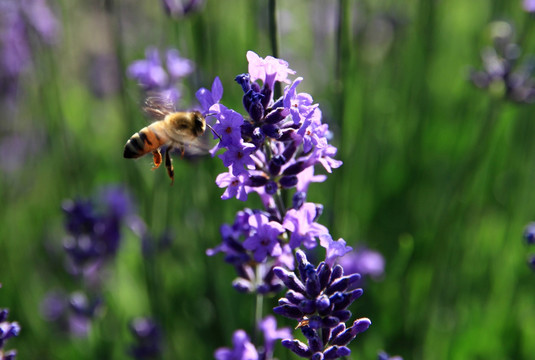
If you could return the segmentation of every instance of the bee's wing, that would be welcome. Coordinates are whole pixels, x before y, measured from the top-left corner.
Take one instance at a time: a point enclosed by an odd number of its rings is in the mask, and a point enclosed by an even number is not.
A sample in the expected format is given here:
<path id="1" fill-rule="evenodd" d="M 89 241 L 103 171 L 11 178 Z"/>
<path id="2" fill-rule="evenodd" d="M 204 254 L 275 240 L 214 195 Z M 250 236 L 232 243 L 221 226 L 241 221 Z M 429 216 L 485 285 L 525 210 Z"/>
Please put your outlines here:
<path id="1" fill-rule="evenodd" d="M 144 113 L 152 119 L 157 120 L 164 120 L 165 116 L 176 111 L 173 101 L 168 98 L 155 94 L 157 95 L 147 96 L 142 107 Z"/>
<path id="2" fill-rule="evenodd" d="M 209 141 L 208 137 L 202 136 L 189 141 L 185 141 L 181 142 L 175 147 L 182 151 L 185 158 L 190 158 L 208 155 L 210 151 L 213 146 Z"/>

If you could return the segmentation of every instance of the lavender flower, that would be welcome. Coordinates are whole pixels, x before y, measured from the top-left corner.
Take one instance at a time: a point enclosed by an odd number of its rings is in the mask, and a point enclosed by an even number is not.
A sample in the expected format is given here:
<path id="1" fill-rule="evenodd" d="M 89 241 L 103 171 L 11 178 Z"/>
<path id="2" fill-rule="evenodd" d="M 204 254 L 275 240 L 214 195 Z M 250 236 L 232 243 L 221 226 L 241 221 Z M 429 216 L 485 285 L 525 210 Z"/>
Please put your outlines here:
<path id="1" fill-rule="evenodd" d="M 166 63 L 164 68 L 159 52 L 155 47 L 150 47 L 145 50 L 146 59 L 134 61 L 127 69 L 127 75 L 136 80 L 145 92 L 155 92 L 175 103 L 178 101 L 181 96 L 180 90 L 177 86 L 180 80 L 191 73 L 194 68 L 193 62 L 180 56 L 178 50 L 169 48 L 166 52 Z"/>
<path id="2" fill-rule="evenodd" d="M 204 0 L 163 0 L 164 9 L 167 14 L 172 17 L 178 18 L 195 12 L 200 11 L 204 4 Z"/>
<path id="3" fill-rule="evenodd" d="M 82 274 L 88 277 L 94 276 L 96 272 L 109 259 L 114 257 L 120 247 L 121 234 L 123 225 L 127 225 L 142 237 L 146 231 L 143 223 L 135 213 L 132 199 L 126 191 L 118 187 L 107 187 L 100 190 L 97 195 L 90 199 L 65 200 L 62 205 L 63 210 L 66 216 L 65 226 L 69 235 L 64 240 L 64 248 L 68 255 L 70 272 L 74 274 Z"/>
<path id="4" fill-rule="evenodd" d="M 238 291 L 262 294 L 279 290 L 283 283 L 289 290 L 273 312 L 299 321 L 299 327 L 308 340 L 308 345 L 297 340 L 285 339 L 281 343 L 300 356 L 312 359 L 333 359 L 349 355 L 350 350 L 345 346 L 372 323 L 366 318 L 356 320 L 347 330 L 344 323 L 352 317 L 348 306 L 362 294 L 362 289 L 350 289 L 360 278 L 359 274 L 343 275 L 343 269 L 340 265 L 333 266 L 336 258 L 351 250 L 342 238 L 334 242 L 326 227 L 317 222 L 324 206 L 306 201 L 308 188 L 311 183 L 325 181 L 325 175 L 313 175 L 316 164 L 329 173 L 343 164 L 334 158 L 338 150 L 329 143 L 332 137 L 327 124 L 322 122 L 322 112 L 310 94 L 298 92 L 297 87 L 304 79 L 288 79 L 295 73 L 285 61 L 268 56 L 264 59 L 249 50 L 247 57 L 249 64 L 248 72 L 234 78 L 243 90 L 242 102 L 246 116 L 220 103 L 223 90 L 217 78 L 210 91 L 201 88 L 196 94 L 206 116 L 214 116 L 217 121 L 213 126 L 220 136 L 220 141 L 212 151 L 214 155 L 220 150 L 225 151 L 219 156 L 228 169 L 217 177 L 216 184 L 225 190 L 221 199 L 237 198 L 244 202 L 250 193 L 257 192 L 264 206 L 263 210 L 246 210 L 238 212 L 232 225 L 226 224 L 221 227 L 222 244 L 206 252 L 210 256 L 220 252 L 225 255 L 225 261 L 234 266 L 238 275 L 232 284 Z M 235 332 L 235 353 L 228 349 L 216 354 L 216 359 L 242 359 L 244 346 L 250 342 L 244 332 Z M 316 268 L 309 264 L 300 247 L 311 249 L 317 246 L 318 238 L 327 251 L 327 259 Z M 286 84 L 283 95 L 278 99 L 272 98 L 277 82 Z M 282 193 L 285 189 L 293 192 L 291 208 L 284 203 Z M 297 252 L 299 278 L 293 272 L 293 250 Z M 266 352 L 261 354 L 263 360 L 272 348 L 272 342 L 266 339 Z M 286 329 L 283 334 L 275 332 L 270 337 L 290 337 Z M 251 355 L 255 360 L 259 356 L 256 351 Z M 262 323 L 266 332 L 268 323 Z"/>
<path id="5" fill-rule="evenodd" d="M 249 62 L 249 73 L 237 76 L 236 80 L 244 92 L 243 103 L 248 118 L 233 110 L 219 104 L 220 96 L 215 99 L 210 91 L 202 89 L 197 92 L 197 98 L 203 106 L 204 115 L 212 115 L 218 119 L 214 127 L 222 138 L 213 153 L 221 149 L 226 150 L 220 157 L 229 169 L 229 174 L 239 178 L 230 179 L 229 175 L 218 178 L 217 184 L 221 187 L 233 186 L 234 190 L 226 191 L 222 198 L 237 196 L 240 200 L 246 200 L 246 194 L 253 191 L 258 193 L 267 207 L 274 208 L 275 198 L 282 188 L 296 188 L 300 191 L 306 191 L 311 182 L 323 181 L 324 177 L 313 177 L 313 168 L 317 163 L 330 172 L 341 165 L 340 161 L 333 159 L 337 149 L 329 144 L 330 133 L 327 124 L 321 123 L 321 112 L 309 94 L 296 92 L 303 78 L 298 78 L 285 89 L 283 97 L 273 100 L 273 92 L 276 81 L 290 84 L 288 76 L 296 73 L 288 67 L 288 62 L 268 56 L 264 60 L 250 50 L 247 54 Z M 283 218 L 282 209 L 278 209 L 277 217 Z M 297 247 L 299 241 L 294 239 L 291 247 Z M 217 95 L 222 94 L 221 86 L 217 86 Z M 309 238 L 307 245 L 313 246 Z M 262 81 L 262 88 L 256 81 Z M 306 171 L 305 176 L 300 174 Z"/>
<path id="6" fill-rule="evenodd" d="M 73 336 L 80 338 L 84 338 L 88 336 L 91 329 L 91 324 L 92 320 L 99 316 L 103 307 L 103 299 L 99 296 L 90 298 L 84 293 L 80 291 L 75 292 L 69 295 L 62 292 L 52 291 L 45 296 L 40 305 L 40 310 L 45 320 L 52 322 L 61 330 Z"/>
<path id="7" fill-rule="evenodd" d="M 151 318 L 143 317 L 132 320 L 129 325 L 129 328 L 135 339 L 135 344 L 131 345 L 128 350 L 128 354 L 134 359 L 142 360 L 145 359 L 153 359 L 161 355 L 162 349 L 162 335 L 159 327 Z"/>
<path id="8" fill-rule="evenodd" d="M 276 340 L 288 338 L 291 336 L 291 332 L 289 328 L 285 328 L 277 329 L 277 324 L 276 320 L 274 316 L 271 315 L 266 317 L 259 323 L 258 327 L 262 331 L 264 338 L 264 346 L 260 352 L 260 356 L 259 359 L 263 360 L 272 359 L 272 356 Z"/>
<path id="9" fill-rule="evenodd" d="M 14 95 L 17 88 L 20 75 L 31 65 L 32 53 L 30 38 L 30 33 L 37 33 L 37 39 L 48 45 L 54 44 L 57 40 L 59 36 L 59 23 L 44 0 L 9 0 L 0 2 L 0 85 L 0 94 Z"/>
<path id="10" fill-rule="evenodd" d="M 524 63 L 520 64 L 518 62 L 521 52 L 520 46 L 514 42 L 514 31 L 512 25 L 503 21 L 499 21 L 492 24 L 493 47 L 488 47 L 482 52 L 483 70 L 478 71 L 472 70 L 470 74 L 470 79 L 474 85 L 480 88 L 488 90 L 493 94 L 507 99 L 517 103 L 533 103 L 535 100 L 535 81 L 533 77 L 535 66 L 535 62 L 532 58 L 528 58 Z"/>
<path id="11" fill-rule="evenodd" d="M 385 261 L 383 257 L 379 252 L 363 247 L 358 247 L 358 248 L 337 259 L 337 263 L 341 265 L 346 273 L 358 273 L 362 276 L 368 276 L 374 279 L 378 279 L 384 274 Z M 361 282 L 357 285 L 363 286 L 361 278 Z"/>
<path id="12" fill-rule="evenodd" d="M 274 313 L 299 321 L 298 326 L 308 341 L 308 346 L 298 340 L 285 339 L 282 344 L 301 357 L 312 359 L 334 359 L 349 355 L 350 351 L 347 345 L 360 333 L 366 330 L 372 322 L 366 318 L 357 319 L 350 328 L 346 328 L 345 323 L 351 316 L 351 312 L 346 308 L 363 294 L 362 289 L 348 290 L 353 284 L 360 279 L 360 275 L 356 274 L 344 276 L 342 267 L 338 265 L 332 268 L 325 262 L 320 263 L 316 268 L 308 262 L 306 256 L 301 250 L 297 250 L 298 274 L 279 267 L 274 268 L 275 275 L 281 279 L 289 290 L 284 297 L 279 300 L 279 305 L 273 309 Z"/>
<path id="13" fill-rule="evenodd" d="M 16 355 L 16 350 L 11 350 L 7 352 L 4 352 L 4 346 L 7 340 L 11 339 L 10 338 L 18 336 L 21 328 L 17 322 L 10 322 L 7 320 L 9 312 L 9 309 L 0 309 L 0 360 L 11 360 L 15 359 Z M 0 283 L 0 288 L 2 286 Z"/>
<path id="14" fill-rule="evenodd" d="M 245 331 L 241 330 L 238 330 L 234 332 L 232 340 L 233 344 L 233 348 L 220 348 L 215 351 L 214 356 L 216 360 L 259 360 L 259 356 L 255 346 L 251 343 L 249 338 Z"/>
<path id="15" fill-rule="evenodd" d="M 523 0 L 522 4 L 525 11 L 529 12 L 530 13 L 535 13 L 535 1 L 533 0 Z"/>
<path id="16" fill-rule="evenodd" d="M 386 352 L 381 351 L 378 355 L 378 360 L 402 360 L 404 359 L 400 356 L 394 356 L 390 357 Z"/>

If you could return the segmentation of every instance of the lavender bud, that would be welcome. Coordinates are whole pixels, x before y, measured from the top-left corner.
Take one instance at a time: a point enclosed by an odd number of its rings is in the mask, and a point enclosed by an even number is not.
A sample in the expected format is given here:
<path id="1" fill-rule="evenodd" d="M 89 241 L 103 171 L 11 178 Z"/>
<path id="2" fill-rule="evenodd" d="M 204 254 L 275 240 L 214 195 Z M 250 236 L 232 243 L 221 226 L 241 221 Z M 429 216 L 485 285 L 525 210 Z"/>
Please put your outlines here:
<path id="1" fill-rule="evenodd" d="M 308 358 L 312 355 L 312 353 L 307 345 L 298 340 L 295 340 L 285 339 L 281 341 L 281 344 L 285 347 L 289 349 L 299 356 L 301 357 Z"/>
<path id="2" fill-rule="evenodd" d="M 295 319 L 299 319 L 303 318 L 304 314 L 297 307 L 288 305 L 281 305 L 283 306 L 278 306 L 273 308 L 273 312 L 279 315 L 290 318 Z"/>
<path id="3" fill-rule="evenodd" d="M 297 210 L 300 209 L 306 200 L 306 196 L 307 196 L 306 192 L 301 191 L 298 191 L 293 195 L 292 200 L 292 207 Z"/>
<path id="4" fill-rule="evenodd" d="M 268 181 L 265 186 L 265 190 L 267 194 L 272 195 L 276 193 L 278 189 L 278 186 L 276 182 L 274 181 Z"/>
<path id="5" fill-rule="evenodd" d="M 263 186 L 268 182 L 268 178 L 264 177 L 266 176 L 256 175 L 252 175 L 250 176 L 249 176 L 247 185 L 252 187 L 256 187 Z"/>
<path id="6" fill-rule="evenodd" d="M 288 116 L 289 113 L 288 109 L 284 108 L 280 107 L 282 108 L 276 108 L 272 111 L 267 114 L 264 120 L 265 123 L 273 124 L 277 124 L 278 123 Z"/>
<path id="7" fill-rule="evenodd" d="M 298 308 L 305 314 L 309 314 L 314 313 L 316 309 L 315 302 L 312 300 L 304 300 L 299 303 Z"/>
<path id="8" fill-rule="evenodd" d="M 279 139 L 281 136 L 280 128 L 277 125 L 273 124 L 264 124 L 261 126 L 261 130 L 263 134 L 273 139 Z"/>
<path id="9" fill-rule="evenodd" d="M 289 166 L 284 170 L 283 175 L 296 175 L 303 171 L 306 167 L 308 167 L 305 161 L 299 161 Z"/>
<path id="10" fill-rule="evenodd" d="M 298 180 L 297 176 L 291 175 L 293 176 L 283 176 L 279 181 L 280 185 L 284 188 L 291 188 L 296 186 L 298 182 Z"/>
<path id="11" fill-rule="evenodd" d="M 241 293 L 250 293 L 254 291 L 254 285 L 249 281 L 243 278 L 237 278 L 233 280 L 232 285 L 234 289 Z"/>
<path id="12" fill-rule="evenodd" d="M 531 245 L 531 244 L 535 244 L 535 222 L 530 222 L 526 227 L 523 235 L 526 242 Z"/>

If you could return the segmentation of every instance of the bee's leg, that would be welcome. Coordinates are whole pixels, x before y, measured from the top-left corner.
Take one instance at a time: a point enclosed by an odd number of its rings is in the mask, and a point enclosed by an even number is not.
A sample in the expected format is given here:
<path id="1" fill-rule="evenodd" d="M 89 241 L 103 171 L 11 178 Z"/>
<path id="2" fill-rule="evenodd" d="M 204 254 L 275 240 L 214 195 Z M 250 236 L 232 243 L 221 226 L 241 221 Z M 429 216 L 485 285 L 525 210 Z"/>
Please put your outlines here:
<path id="1" fill-rule="evenodd" d="M 181 145 L 179 149 L 180 149 L 181 154 L 181 158 L 183 158 L 185 153 L 185 149 L 184 145 Z"/>
<path id="2" fill-rule="evenodd" d="M 152 167 L 152 171 L 153 170 L 157 169 L 160 165 L 162 161 L 162 157 L 161 153 L 159 149 L 157 149 L 152 152 L 153 154 L 153 160 L 154 166 Z"/>
<path id="3" fill-rule="evenodd" d="M 171 186 L 174 182 L 174 169 L 172 163 L 171 157 L 170 156 L 170 152 L 172 149 L 173 148 L 169 147 L 166 149 L 165 156 L 165 164 L 167 171 L 169 178 L 170 176 L 171 182 Z"/>

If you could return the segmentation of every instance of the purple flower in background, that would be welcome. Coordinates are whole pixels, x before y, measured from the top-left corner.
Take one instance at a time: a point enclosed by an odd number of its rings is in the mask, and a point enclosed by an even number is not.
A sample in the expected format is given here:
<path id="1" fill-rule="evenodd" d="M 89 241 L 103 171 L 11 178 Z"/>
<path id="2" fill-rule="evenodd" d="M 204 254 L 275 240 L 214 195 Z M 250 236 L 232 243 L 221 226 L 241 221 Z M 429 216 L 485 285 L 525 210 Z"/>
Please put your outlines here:
<path id="1" fill-rule="evenodd" d="M 156 358 L 161 355 L 162 349 L 162 336 L 160 328 L 151 318 L 141 317 L 132 320 L 129 325 L 130 330 L 135 339 L 135 343 L 129 347 L 128 354 L 134 359 L 140 360 Z"/>
<path id="2" fill-rule="evenodd" d="M 176 18 L 184 16 L 201 10 L 204 4 L 204 0 L 162 0 L 163 2 L 164 9 L 168 15 Z"/>
<path id="3" fill-rule="evenodd" d="M 402 360 L 404 359 L 400 356 L 394 356 L 390 357 L 386 352 L 382 351 L 378 354 L 378 360 Z"/>
<path id="4" fill-rule="evenodd" d="M 64 241 L 64 248 L 69 256 L 71 271 L 75 274 L 82 273 L 89 276 L 101 267 L 104 261 L 114 256 L 119 248 L 121 236 L 121 229 L 124 224 L 130 226 L 135 230 L 145 231 L 139 224 L 140 220 L 134 212 L 133 202 L 130 196 L 125 190 L 118 187 L 107 187 L 101 189 L 94 199 L 65 200 L 62 205 L 66 217 L 65 224 L 66 229 L 69 234 Z"/>
<path id="5" fill-rule="evenodd" d="M 275 317 L 271 315 L 269 315 L 260 322 L 258 326 L 262 332 L 264 336 L 264 346 L 261 352 L 260 359 L 271 359 L 276 341 L 280 339 L 285 339 L 291 337 L 291 331 L 288 327 L 277 329 L 277 323 Z"/>
<path id="6" fill-rule="evenodd" d="M 535 0 L 523 0 L 523 6 L 524 10 L 528 12 L 533 13 L 535 12 Z"/>
<path id="7" fill-rule="evenodd" d="M 41 41 L 48 46 L 57 42 L 59 35 L 59 23 L 50 9 L 44 0 L 5 0 L 0 2 L 0 95 L 3 94 L 14 96 L 17 90 L 19 77 L 23 71 L 27 69 L 30 65 L 33 57 L 30 38 L 32 33 L 38 34 L 36 39 Z"/>
<path id="8" fill-rule="evenodd" d="M 220 348 L 215 351 L 214 356 L 216 360 L 258 360 L 259 356 L 257 351 L 255 347 L 250 341 L 248 335 L 242 330 L 238 330 L 234 332 L 232 340 L 233 348 Z"/>
<path id="9" fill-rule="evenodd" d="M 360 247 L 343 256 L 338 259 L 338 263 L 343 267 L 346 273 L 358 273 L 364 276 L 369 276 L 375 279 L 379 278 L 384 274 L 385 261 L 383 256 L 379 252 L 371 250 L 365 247 Z"/>
<path id="10" fill-rule="evenodd" d="M 10 338 L 18 336 L 20 332 L 20 325 L 16 322 L 10 322 L 7 320 L 9 313 L 9 309 L 0 309 L 0 359 L 15 359 L 16 355 L 16 350 L 11 350 L 4 353 L 4 345 Z M 0 283 L 0 288 L 2 286 Z"/>
<path id="11" fill-rule="evenodd" d="M 135 61 L 127 68 L 127 75 L 131 78 L 137 80 L 139 84 L 145 92 L 153 93 L 157 93 L 176 104 L 181 95 L 178 87 L 180 80 L 191 73 L 194 69 L 194 64 L 189 60 L 181 57 L 177 49 L 168 49 L 166 52 L 166 67 L 162 62 L 158 48 L 150 47 L 145 50 L 145 59 Z"/>
<path id="12" fill-rule="evenodd" d="M 529 104 L 535 102 L 535 82 L 533 77 L 535 69 L 535 63 L 533 58 L 527 57 L 525 61 L 520 62 L 521 50 L 520 46 L 514 41 L 515 33 L 512 25 L 504 21 L 496 21 L 490 24 L 493 45 L 484 49 L 481 54 L 483 66 L 482 70 L 472 70 L 469 77 L 472 83 L 479 88 L 488 90 L 491 95 L 500 98 L 504 98 L 516 103 L 525 104 Z M 527 5 L 532 6 L 531 2 Z"/>

